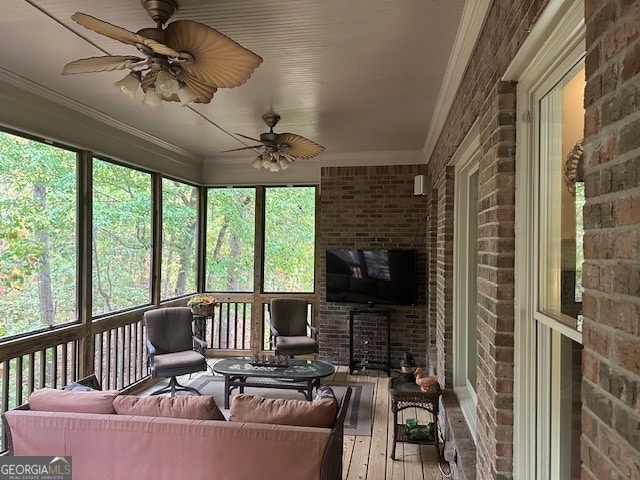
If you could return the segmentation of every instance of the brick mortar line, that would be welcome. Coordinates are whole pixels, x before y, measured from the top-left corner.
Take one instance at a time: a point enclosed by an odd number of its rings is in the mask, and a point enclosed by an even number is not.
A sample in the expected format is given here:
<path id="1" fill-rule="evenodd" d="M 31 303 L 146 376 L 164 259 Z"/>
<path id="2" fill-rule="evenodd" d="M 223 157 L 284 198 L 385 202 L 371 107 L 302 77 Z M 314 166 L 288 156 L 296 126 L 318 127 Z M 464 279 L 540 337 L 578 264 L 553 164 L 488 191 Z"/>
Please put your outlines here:
<path id="1" fill-rule="evenodd" d="M 584 293 L 588 293 L 590 295 L 595 298 L 602 299 L 621 300 L 627 303 L 631 303 L 636 305 L 640 305 L 640 299 L 638 296 L 622 294 L 617 292 L 611 293 L 604 292 L 600 290 L 590 289 L 585 289 Z M 593 263 L 601 263 L 603 260 L 596 259 Z M 638 262 L 635 260 L 634 264 Z"/>
<path id="2" fill-rule="evenodd" d="M 613 192 L 609 192 L 605 194 L 600 195 L 591 197 L 585 201 L 585 206 L 597 205 L 603 203 L 605 203 L 609 200 L 626 200 L 630 196 L 636 195 L 640 195 L 640 185 L 630 188 Z M 633 225 L 638 225 L 636 224 L 630 224 Z"/>
<path id="3" fill-rule="evenodd" d="M 633 451 L 637 451 L 638 449 L 628 442 L 625 438 L 620 435 L 615 427 L 606 423 L 592 410 L 583 402 L 582 406 L 590 412 L 597 423 L 607 428 L 611 435 L 615 436 L 617 441 L 621 442 L 624 446 Z M 617 401 L 615 405 L 633 413 L 635 409 L 629 407 L 618 398 L 612 395 L 607 391 L 603 391 L 600 386 L 583 377 L 583 381 L 592 385 L 594 389 L 598 390 L 606 394 L 610 398 Z M 582 438 L 592 443 L 590 438 L 582 434 Z M 596 447 L 598 452 L 604 454 L 600 447 Z"/>
<path id="4" fill-rule="evenodd" d="M 637 340 L 640 344 L 640 336 L 633 334 L 628 333 L 610 326 L 610 325 L 603 323 L 596 322 L 592 320 L 590 321 L 594 324 L 603 327 L 597 330 L 610 333 L 614 333 L 619 336 L 626 340 Z M 631 376 L 632 374 L 638 380 L 640 380 L 640 375 L 634 373 L 626 369 L 620 365 L 612 364 L 618 367 L 622 370 L 629 372 Z M 607 364 L 611 364 L 610 359 L 606 357 Z M 594 349 L 590 351 L 595 351 Z"/>

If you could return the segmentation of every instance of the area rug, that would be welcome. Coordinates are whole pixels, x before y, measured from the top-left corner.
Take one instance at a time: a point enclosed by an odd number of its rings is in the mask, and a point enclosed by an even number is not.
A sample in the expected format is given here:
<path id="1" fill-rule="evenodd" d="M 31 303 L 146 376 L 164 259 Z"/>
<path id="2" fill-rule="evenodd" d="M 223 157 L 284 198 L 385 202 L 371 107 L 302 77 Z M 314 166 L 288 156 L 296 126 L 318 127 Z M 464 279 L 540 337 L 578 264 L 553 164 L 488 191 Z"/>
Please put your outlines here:
<path id="1" fill-rule="evenodd" d="M 370 382 L 347 382 L 331 381 L 322 383 L 331 387 L 339 400 L 343 397 L 347 386 L 352 387 L 352 395 L 349 403 L 345 420 L 344 435 L 363 436 L 371 436 L 374 383 Z M 196 388 L 204 395 L 212 395 L 216 403 L 227 417 L 228 411 L 221 408 L 224 404 L 224 378 L 219 376 L 204 375 L 185 383 L 189 386 Z M 303 395 L 295 390 L 287 390 L 263 388 L 245 387 L 245 394 L 258 395 L 270 398 L 287 398 L 304 399 Z M 236 394 L 238 390 L 233 390 L 230 398 Z"/>

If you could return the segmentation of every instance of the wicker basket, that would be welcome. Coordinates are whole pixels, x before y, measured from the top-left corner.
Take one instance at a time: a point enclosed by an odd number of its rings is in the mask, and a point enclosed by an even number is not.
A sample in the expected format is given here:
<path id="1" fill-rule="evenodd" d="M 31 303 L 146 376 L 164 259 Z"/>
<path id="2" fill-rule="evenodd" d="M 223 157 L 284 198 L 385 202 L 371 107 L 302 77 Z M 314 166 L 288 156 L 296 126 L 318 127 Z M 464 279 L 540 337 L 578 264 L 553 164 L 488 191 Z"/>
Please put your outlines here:
<path id="1" fill-rule="evenodd" d="M 213 316 L 215 307 L 214 305 L 204 305 L 206 306 L 192 307 L 191 306 L 191 310 L 193 314 L 193 315 L 200 316 Z"/>

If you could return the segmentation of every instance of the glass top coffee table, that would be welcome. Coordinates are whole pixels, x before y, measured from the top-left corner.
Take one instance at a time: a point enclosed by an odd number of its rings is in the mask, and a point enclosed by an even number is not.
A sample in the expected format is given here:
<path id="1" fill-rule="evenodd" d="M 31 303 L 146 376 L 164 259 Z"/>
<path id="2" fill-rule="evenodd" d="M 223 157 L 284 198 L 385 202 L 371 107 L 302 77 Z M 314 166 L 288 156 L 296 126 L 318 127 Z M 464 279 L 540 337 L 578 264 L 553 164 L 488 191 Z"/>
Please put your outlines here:
<path id="1" fill-rule="evenodd" d="M 307 400 L 312 400 L 312 390 L 320 385 L 320 379 L 335 373 L 335 367 L 327 362 L 315 360 L 289 359 L 287 366 L 271 365 L 257 366 L 251 365 L 252 357 L 235 357 L 221 360 L 213 364 L 213 371 L 223 375 L 225 380 L 225 393 L 224 408 L 228 410 L 230 393 L 234 388 L 238 388 L 240 393 L 244 393 L 244 387 L 252 387 L 296 390 L 304 394 Z"/>

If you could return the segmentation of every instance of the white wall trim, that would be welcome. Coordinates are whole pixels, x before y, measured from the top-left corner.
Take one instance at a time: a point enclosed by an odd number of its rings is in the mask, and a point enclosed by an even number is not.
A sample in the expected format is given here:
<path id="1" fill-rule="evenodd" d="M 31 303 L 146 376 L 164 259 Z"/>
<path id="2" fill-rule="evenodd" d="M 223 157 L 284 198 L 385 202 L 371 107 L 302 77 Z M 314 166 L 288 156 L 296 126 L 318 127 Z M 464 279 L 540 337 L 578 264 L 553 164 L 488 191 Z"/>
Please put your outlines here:
<path id="1" fill-rule="evenodd" d="M 526 71 L 538 68 L 540 62 L 548 64 L 549 56 L 543 52 L 552 52 L 554 57 L 562 58 L 571 47 L 571 39 L 584 34 L 584 13 L 582 3 L 571 0 L 550 0 L 513 60 L 501 78 L 505 81 L 518 81 Z"/>
<path id="2" fill-rule="evenodd" d="M 416 164 L 421 164 L 425 163 L 425 158 L 424 153 L 420 150 L 403 150 L 399 151 L 377 151 L 363 152 L 329 153 L 325 152 L 310 160 L 298 160 L 292 167 L 292 168 L 301 164 L 309 165 L 318 163 L 324 166 L 393 165 Z M 247 154 L 246 159 L 231 158 L 227 157 L 221 158 L 217 158 L 209 157 L 205 158 L 205 164 L 211 165 L 214 164 L 235 164 L 246 163 L 250 164 L 255 156 L 255 153 Z"/>
<path id="3" fill-rule="evenodd" d="M 440 136 L 450 109 L 467 67 L 470 58 L 480 34 L 493 0 L 466 0 L 462 16 L 440 90 L 423 149 L 428 164 L 437 141 Z"/>
<path id="4" fill-rule="evenodd" d="M 468 332 L 468 320 L 465 308 L 469 301 L 468 292 L 468 277 L 470 273 L 468 267 L 468 219 L 469 211 L 468 206 L 469 192 L 468 185 L 470 177 L 478 170 L 478 161 L 480 153 L 480 138 L 478 121 L 476 121 L 453 156 L 451 162 L 455 167 L 454 206 L 454 226 L 455 230 L 453 250 L 454 256 L 453 283 L 454 287 L 453 294 L 453 384 L 463 415 L 467 422 L 468 427 L 475 441 L 477 437 L 477 393 L 468 382 L 467 361 L 466 355 Z"/>
<path id="5" fill-rule="evenodd" d="M 242 160 L 234 159 L 219 160 L 210 158 L 205 160 L 203 164 L 203 185 L 223 185 L 227 184 L 237 186 L 262 184 L 266 185 L 287 184 L 320 184 L 322 167 L 377 166 L 392 165 L 418 165 L 425 164 L 424 153 L 420 150 L 405 151 L 367 152 L 356 152 L 336 154 L 324 153 L 310 160 L 298 160 L 286 170 L 274 173 L 268 171 L 264 169 L 257 170 L 251 166 L 253 155 Z"/>
<path id="6" fill-rule="evenodd" d="M 536 445 L 544 442 L 537 424 L 537 415 L 547 412 L 536 412 L 540 399 L 537 391 L 537 369 L 543 365 L 537 365 L 535 360 L 538 347 L 533 340 L 536 336 L 534 313 L 536 308 L 537 286 L 533 276 L 537 263 L 536 247 L 538 234 L 533 211 L 538 194 L 534 190 L 535 167 L 537 163 L 537 112 L 534 105 L 538 102 L 533 93 L 554 82 L 549 79 L 549 74 L 563 62 L 572 63 L 567 58 L 584 42 L 584 19 L 583 2 L 560 0 L 551 0 L 502 79 L 518 82 L 517 104 L 516 153 L 515 279 L 514 378 L 514 478 L 529 480 L 545 478 L 543 459 L 537 458 Z"/>
<path id="7" fill-rule="evenodd" d="M 88 150 L 97 155 L 116 160 L 125 164 L 155 172 L 161 172 L 171 177 L 199 184 L 202 178 L 202 165 L 199 161 L 183 157 L 158 145 L 79 113 L 75 112 L 48 99 L 41 98 L 27 91 L 10 84 L 0 82 L 0 126 L 74 148 Z"/>
<path id="8" fill-rule="evenodd" d="M 181 157 L 188 158 L 200 162 L 202 158 L 192 153 L 157 137 L 153 136 L 134 127 L 118 120 L 100 111 L 93 109 L 70 98 L 48 89 L 25 78 L 8 71 L 0 67 L 0 80 L 5 82 L 40 98 L 45 99 L 94 119 L 102 123 L 135 136 L 145 141 L 156 145 Z"/>

